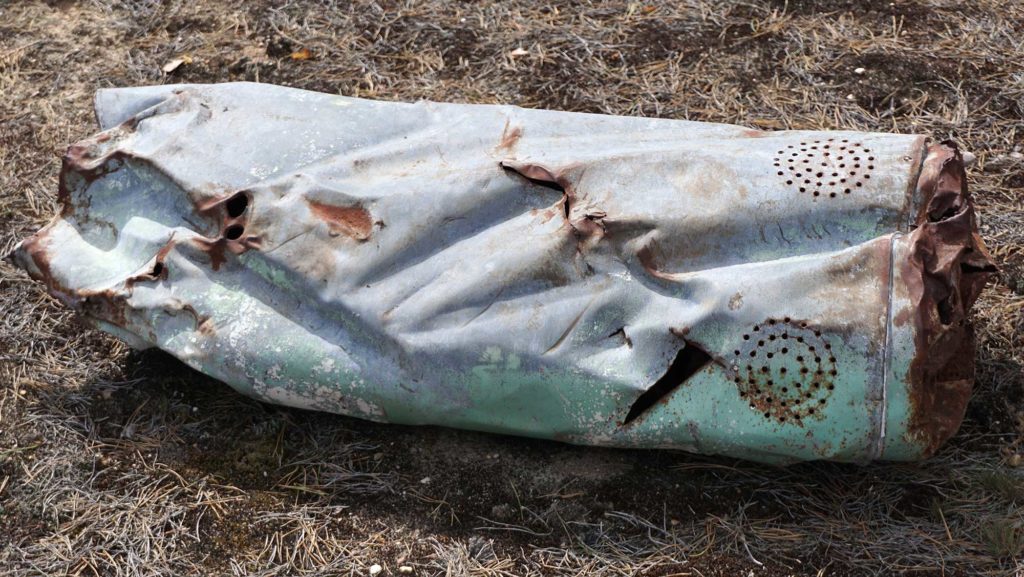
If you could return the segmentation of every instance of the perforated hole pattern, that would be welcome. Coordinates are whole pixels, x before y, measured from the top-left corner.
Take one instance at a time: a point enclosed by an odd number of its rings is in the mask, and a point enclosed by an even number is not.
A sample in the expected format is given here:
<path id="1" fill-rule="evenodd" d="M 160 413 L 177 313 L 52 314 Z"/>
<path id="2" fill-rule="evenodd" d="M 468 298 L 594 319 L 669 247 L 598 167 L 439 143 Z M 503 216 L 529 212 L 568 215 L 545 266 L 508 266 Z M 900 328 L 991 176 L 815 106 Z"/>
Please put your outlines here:
<path id="1" fill-rule="evenodd" d="M 852 193 L 863 186 L 871 177 L 874 166 L 875 157 L 870 149 L 859 142 L 852 142 L 848 139 L 829 138 L 822 140 L 802 141 L 797 145 L 789 145 L 785 148 L 778 150 L 773 164 L 778 176 L 785 179 L 786 184 L 796 188 L 799 192 L 817 197 L 835 198 Z"/>
<path id="2" fill-rule="evenodd" d="M 742 339 L 733 352 L 732 377 L 742 398 L 748 401 L 750 408 L 759 412 L 767 419 L 784 423 L 789 422 L 799 425 L 807 418 L 820 418 L 832 394 L 839 373 L 831 344 L 823 337 L 821 332 L 802 321 L 795 321 L 787 317 L 783 319 L 768 319 L 742 335 Z"/>

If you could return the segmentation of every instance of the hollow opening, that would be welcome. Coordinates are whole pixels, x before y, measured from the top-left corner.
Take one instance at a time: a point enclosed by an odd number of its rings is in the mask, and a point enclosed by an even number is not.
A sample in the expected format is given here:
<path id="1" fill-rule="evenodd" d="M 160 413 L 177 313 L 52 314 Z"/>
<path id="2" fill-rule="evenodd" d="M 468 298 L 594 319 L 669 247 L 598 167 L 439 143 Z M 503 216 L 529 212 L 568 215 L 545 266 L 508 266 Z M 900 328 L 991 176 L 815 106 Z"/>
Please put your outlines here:
<path id="1" fill-rule="evenodd" d="M 242 215 L 246 210 L 248 206 L 249 200 L 247 195 L 243 193 L 238 193 L 227 200 L 225 205 L 228 216 L 232 218 L 236 218 Z"/>
<path id="2" fill-rule="evenodd" d="M 964 262 L 960 262 L 960 269 L 962 274 L 968 274 L 993 273 L 998 272 L 998 268 L 995 265 L 991 264 L 984 266 L 977 266 Z"/>
<path id="3" fill-rule="evenodd" d="M 236 240 L 240 238 L 244 232 L 244 226 L 235 224 L 237 225 L 232 225 L 226 228 L 224 232 L 224 237 L 230 240 Z"/>
<path id="4" fill-rule="evenodd" d="M 567 220 L 570 218 L 571 209 L 569 199 L 565 189 L 562 185 L 555 181 L 553 175 L 551 179 L 543 178 L 536 178 L 529 176 L 523 172 L 512 167 L 501 164 L 502 168 L 507 172 L 512 173 L 530 182 L 535 185 L 544 187 L 563 194 L 563 203 L 562 201 L 564 215 Z M 543 169 L 541 172 L 547 173 Z"/>
<path id="5" fill-rule="evenodd" d="M 633 422 L 660 401 L 666 398 L 676 389 L 709 364 L 712 360 L 708 354 L 694 345 L 688 343 L 685 347 L 679 351 L 665 374 L 656 382 L 637 398 L 631 407 L 622 425 L 627 425 Z"/>

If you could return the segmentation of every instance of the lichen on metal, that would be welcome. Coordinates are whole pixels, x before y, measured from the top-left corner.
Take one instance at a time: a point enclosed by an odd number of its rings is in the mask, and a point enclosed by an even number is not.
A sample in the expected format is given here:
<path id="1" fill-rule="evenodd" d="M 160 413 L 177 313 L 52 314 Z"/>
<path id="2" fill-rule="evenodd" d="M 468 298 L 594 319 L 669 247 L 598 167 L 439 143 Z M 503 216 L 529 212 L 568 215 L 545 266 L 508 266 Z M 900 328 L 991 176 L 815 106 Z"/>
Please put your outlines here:
<path id="1" fill-rule="evenodd" d="M 607 446 L 675 448 L 780 463 L 802 460 L 913 460 L 931 455 L 958 428 L 973 382 L 973 344 L 968 311 L 994 268 L 978 235 L 960 152 L 954 144 L 911 135 L 807 131 L 762 132 L 729 125 L 519 109 L 511 106 L 376 102 L 257 84 L 220 84 L 101 90 L 95 104 L 102 132 L 68 148 L 61 176 L 62 213 L 13 252 L 14 261 L 85 318 L 139 348 L 156 346 L 247 394 L 270 402 L 394 423 L 442 425 Z"/>

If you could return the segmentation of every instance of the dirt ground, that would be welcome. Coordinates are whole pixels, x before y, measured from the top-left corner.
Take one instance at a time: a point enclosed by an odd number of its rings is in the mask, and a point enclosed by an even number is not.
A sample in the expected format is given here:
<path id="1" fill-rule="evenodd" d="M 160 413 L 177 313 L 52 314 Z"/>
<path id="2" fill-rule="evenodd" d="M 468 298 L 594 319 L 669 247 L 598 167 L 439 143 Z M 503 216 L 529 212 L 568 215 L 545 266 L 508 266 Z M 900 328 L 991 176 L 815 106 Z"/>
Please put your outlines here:
<path id="1" fill-rule="evenodd" d="M 157 352 L 133 353 L 118 341 L 78 325 L 73 316 L 13 267 L 0 263 L 0 567 L 9 575 L 368 575 L 376 563 L 385 575 L 511 575 L 773 576 L 778 575 L 1024 575 L 1024 178 L 1024 3 L 992 0 L 865 2 L 849 0 L 622 2 L 270 1 L 247 2 L 0 0 L 0 255 L 54 215 L 60 154 L 68 144 L 95 131 L 90 101 L 96 88 L 161 83 L 250 80 L 387 100 L 431 99 L 736 123 L 764 129 L 849 129 L 923 133 L 954 138 L 979 158 L 970 173 L 986 239 L 1003 271 L 977 305 L 979 379 L 961 432 L 928 463 L 860 466 L 817 463 L 778 468 L 663 451 L 613 451 L 442 429 L 389 426 L 259 404 Z"/>

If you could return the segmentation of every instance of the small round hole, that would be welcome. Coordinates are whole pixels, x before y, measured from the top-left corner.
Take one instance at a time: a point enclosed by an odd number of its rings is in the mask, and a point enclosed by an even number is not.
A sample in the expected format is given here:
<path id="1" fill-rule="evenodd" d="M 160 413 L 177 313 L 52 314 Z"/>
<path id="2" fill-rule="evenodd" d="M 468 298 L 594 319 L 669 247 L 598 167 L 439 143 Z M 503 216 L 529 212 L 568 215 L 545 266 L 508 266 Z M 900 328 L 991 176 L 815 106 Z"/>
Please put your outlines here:
<path id="1" fill-rule="evenodd" d="M 246 194 L 239 193 L 229 198 L 225 205 L 228 216 L 234 218 L 241 216 L 247 208 L 249 200 Z"/>
<path id="2" fill-rule="evenodd" d="M 237 240 L 243 235 L 244 231 L 244 227 L 241 225 L 231 225 L 225 229 L 224 233 L 224 237 L 230 240 Z"/>

